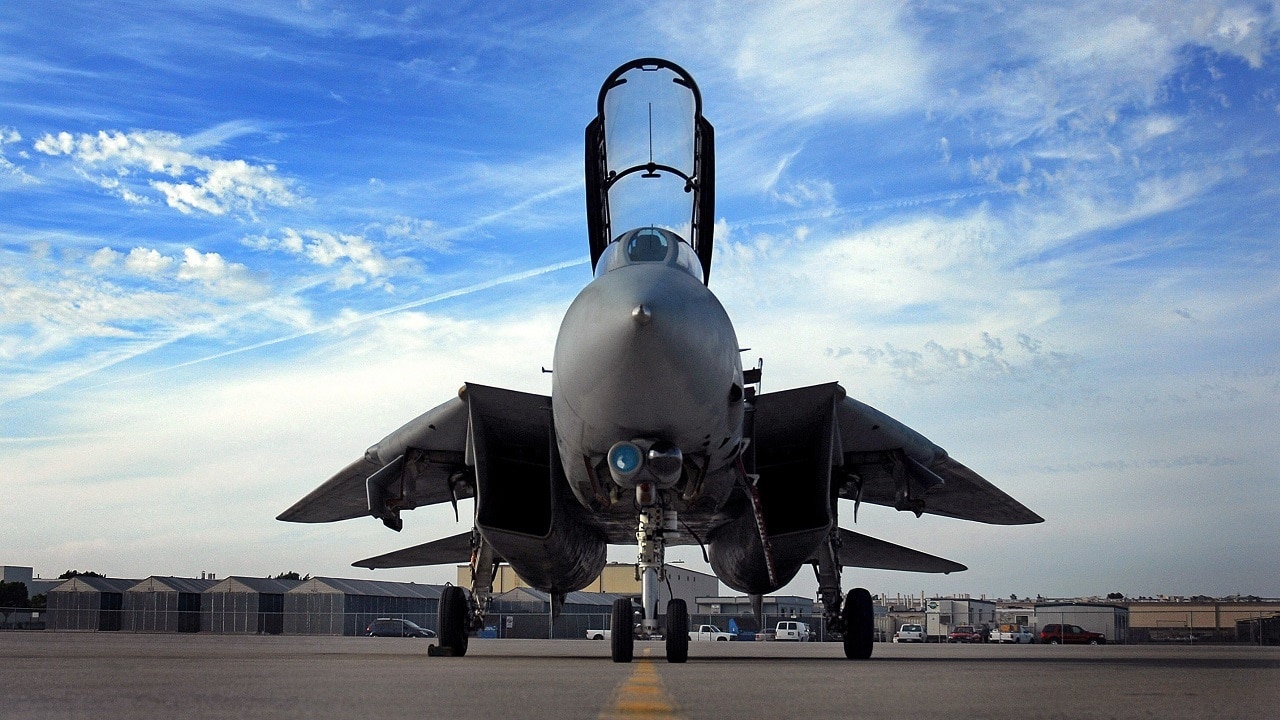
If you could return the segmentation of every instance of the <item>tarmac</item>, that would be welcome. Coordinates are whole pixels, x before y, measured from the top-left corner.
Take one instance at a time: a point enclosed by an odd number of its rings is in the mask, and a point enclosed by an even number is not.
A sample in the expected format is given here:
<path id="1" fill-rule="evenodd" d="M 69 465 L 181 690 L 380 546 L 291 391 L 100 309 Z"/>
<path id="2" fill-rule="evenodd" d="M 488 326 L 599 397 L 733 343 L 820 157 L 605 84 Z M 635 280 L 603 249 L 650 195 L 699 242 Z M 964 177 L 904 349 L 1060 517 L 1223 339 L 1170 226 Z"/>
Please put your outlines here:
<path id="1" fill-rule="evenodd" d="M 0 716 L 8 720 L 86 718 L 320 718 L 726 718 L 1010 718 L 1274 718 L 1280 716 L 1280 648 L 1228 646 L 877 645 L 871 661 L 845 661 L 839 643 L 692 643 L 687 664 L 666 664 L 661 643 L 637 642 L 635 663 L 612 664 L 607 643 L 595 641 L 474 640 L 464 658 L 428 657 L 426 640 L 392 638 L 5 632 L 0 633 Z"/>

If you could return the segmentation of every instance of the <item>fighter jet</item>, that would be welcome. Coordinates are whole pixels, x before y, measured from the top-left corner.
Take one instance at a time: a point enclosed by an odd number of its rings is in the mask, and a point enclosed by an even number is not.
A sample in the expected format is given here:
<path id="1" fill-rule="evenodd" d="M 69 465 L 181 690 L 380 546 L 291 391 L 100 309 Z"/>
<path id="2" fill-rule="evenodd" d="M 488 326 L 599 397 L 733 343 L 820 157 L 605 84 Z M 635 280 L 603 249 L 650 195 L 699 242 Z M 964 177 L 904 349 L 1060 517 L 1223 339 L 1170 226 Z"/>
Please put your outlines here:
<path id="1" fill-rule="evenodd" d="M 558 331 L 550 397 L 468 383 L 452 398 L 392 432 L 277 518 L 289 522 L 330 522 L 370 515 L 399 532 L 402 512 L 426 505 L 475 499 L 470 531 L 354 563 L 369 568 L 469 563 L 472 587 L 446 586 L 440 604 L 438 654 L 465 655 L 469 633 L 484 627 L 498 564 L 505 562 L 530 586 L 550 593 L 557 611 L 568 593 L 588 586 L 602 571 L 610 543 L 636 546 L 644 633 L 664 636 L 667 661 L 684 662 L 688 655 L 688 609 L 682 599 L 669 600 L 661 624 L 657 597 L 669 545 L 701 545 L 717 578 L 758 603 L 810 565 L 816 572 L 827 630 L 842 635 L 847 658 L 870 658 L 874 639 L 872 599 L 864 588 L 841 592 L 842 567 L 860 567 L 944 573 L 967 569 L 963 565 L 840 528 L 838 500 L 862 502 L 992 524 L 1042 523 L 1039 517 L 920 434 L 851 396 L 836 382 L 776 392 L 759 393 L 762 365 L 743 368 L 740 344 L 728 315 L 708 286 L 712 262 L 714 202 L 714 130 L 702 113 L 702 93 L 688 72 L 668 60 L 642 57 L 610 73 L 598 93 L 597 116 L 586 127 L 585 177 L 590 257 L 595 276 L 572 302 Z M 633 660 L 634 634 L 613 631 L 610 656 L 618 663 Z M 612 627 L 632 628 L 632 602 L 623 598 L 613 606 Z"/>

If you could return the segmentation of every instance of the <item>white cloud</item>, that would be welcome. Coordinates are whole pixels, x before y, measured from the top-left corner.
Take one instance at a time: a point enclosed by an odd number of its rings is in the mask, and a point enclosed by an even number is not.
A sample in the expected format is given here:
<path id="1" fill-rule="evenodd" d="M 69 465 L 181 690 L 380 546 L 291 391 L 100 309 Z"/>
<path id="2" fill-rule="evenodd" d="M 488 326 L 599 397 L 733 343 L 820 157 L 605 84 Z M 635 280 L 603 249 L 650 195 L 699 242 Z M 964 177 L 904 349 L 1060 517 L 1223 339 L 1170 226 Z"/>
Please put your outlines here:
<path id="1" fill-rule="evenodd" d="M 199 282 L 224 294 L 238 296 L 261 296 L 266 289 L 250 277 L 247 268 L 241 264 L 227 261 L 217 252 L 202 253 L 192 248 L 186 248 L 176 274 L 178 280 Z"/>
<path id="2" fill-rule="evenodd" d="M 404 216 L 396 216 L 389 224 L 372 226 L 382 229 L 387 238 L 410 241 L 422 247 L 439 251 L 449 251 L 452 247 L 452 243 L 442 235 L 436 222 L 429 220 Z"/>
<path id="3" fill-rule="evenodd" d="M 10 145 L 20 142 L 22 138 L 21 134 L 14 128 L 0 125 L 0 180 L 6 177 L 14 179 L 23 184 L 30 184 L 38 181 L 6 157 L 5 145 Z"/>
<path id="4" fill-rule="evenodd" d="M 122 255 L 109 247 L 103 247 L 90 256 L 89 264 L 91 268 L 98 269 L 104 269 L 113 266 Z"/>
<path id="5" fill-rule="evenodd" d="M 745 3 L 660 4 L 651 18 L 673 36 L 710 48 L 712 57 L 726 62 L 741 84 L 755 95 L 764 108 L 791 120 L 830 115 L 850 117 L 883 117 L 921 109 L 928 100 L 932 58 L 911 23 L 906 4 L 885 0 L 852 3 L 790 0 L 785 2 Z"/>
<path id="6" fill-rule="evenodd" d="M 242 160 L 223 160 L 190 152 L 187 140 L 176 134 L 158 131 L 100 131 L 96 134 L 46 134 L 34 142 L 34 150 L 50 156 L 65 156 L 77 163 L 77 168 L 87 176 L 91 169 L 108 173 L 91 179 L 132 203 L 145 202 L 145 197 L 125 183 L 131 178 L 141 175 L 149 187 L 160 193 L 167 205 L 185 214 L 198 211 L 214 215 L 238 212 L 254 215 L 257 209 L 269 206 L 291 206 L 299 202 L 291 181 L 280 177 L 273 165 L 255 165 Z"/>
<path id="7" fill-rule="evenodd" d="M 264 236 L 251 236 L 243 238 L 241 242 L 248 247 L 260 250 L 281 251 L 304 258 L 315 264 L 326 267 L 341 265 L 342 271 L 334 281 L 338 286 L 344 288 L 369 282 L 377 283 L 380 287 L 391 288 L 384 279 L 416 266 L 410 258 L 388 258 L 364 236 L 309 229 L 300 231 L 292 228 L 283 228 L 279 238 Z"/>
<path id="8" fill-rule="evenodd" d="M 125 261 L 125 267 L 131 271 L 143 275 L 159 275 L 175 262 L 174 258 L 166 256 L 154 249 L 135 247 L 129 253 Z"/>

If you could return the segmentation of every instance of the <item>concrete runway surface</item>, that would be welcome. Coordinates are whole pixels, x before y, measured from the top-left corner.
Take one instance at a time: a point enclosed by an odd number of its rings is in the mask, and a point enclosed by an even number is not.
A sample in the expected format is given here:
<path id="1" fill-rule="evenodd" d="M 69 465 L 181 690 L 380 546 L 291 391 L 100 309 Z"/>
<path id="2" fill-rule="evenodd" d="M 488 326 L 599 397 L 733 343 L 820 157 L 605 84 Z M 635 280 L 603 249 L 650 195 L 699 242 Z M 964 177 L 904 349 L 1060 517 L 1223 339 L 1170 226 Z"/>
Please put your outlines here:
<path id="1" fill-rule="evenodd" d="M 878 644 L 871 661 L 846 661 L 838 643 L 694 643 L 685 666 L 665 663 L 661 643 L 637 643 L 635 664 L 610 663 L 607 643 L 588 641 L 473 640 L 466 658 L 428 658 L 425 640 L 372 638 L 0 632 L 0 716 L 7 720 L 145 718 L 482 718 L 725 718 L 1009 718 L 1280 718 L 1280 648 L 1191 646 L 1019 646 Z"/>

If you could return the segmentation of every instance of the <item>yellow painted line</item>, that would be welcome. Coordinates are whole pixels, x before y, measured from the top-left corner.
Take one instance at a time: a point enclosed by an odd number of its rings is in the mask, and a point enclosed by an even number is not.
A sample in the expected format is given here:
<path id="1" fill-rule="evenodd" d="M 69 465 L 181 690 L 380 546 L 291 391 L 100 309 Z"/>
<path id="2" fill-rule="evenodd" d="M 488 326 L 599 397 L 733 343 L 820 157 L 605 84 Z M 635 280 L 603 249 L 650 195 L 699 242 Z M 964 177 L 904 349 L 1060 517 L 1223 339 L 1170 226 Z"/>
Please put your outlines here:
<path id="1" fill-rule="evenodd" d="M 684 716 L 679 711 L 675 702 L 667 693 L 654 663 L 650 658 L 652 648 L 644 648 L 642 657 L 635 663 L 633 672 L 616 690 L 611 700 L 611 704 L 599 713 L 600 720 L 623 720 L 667 718 L 683 720 Z"/>

